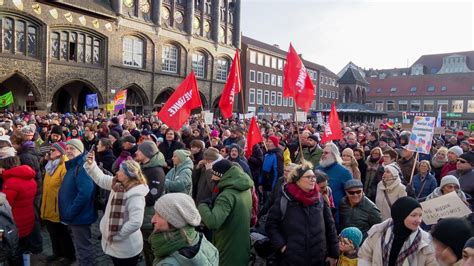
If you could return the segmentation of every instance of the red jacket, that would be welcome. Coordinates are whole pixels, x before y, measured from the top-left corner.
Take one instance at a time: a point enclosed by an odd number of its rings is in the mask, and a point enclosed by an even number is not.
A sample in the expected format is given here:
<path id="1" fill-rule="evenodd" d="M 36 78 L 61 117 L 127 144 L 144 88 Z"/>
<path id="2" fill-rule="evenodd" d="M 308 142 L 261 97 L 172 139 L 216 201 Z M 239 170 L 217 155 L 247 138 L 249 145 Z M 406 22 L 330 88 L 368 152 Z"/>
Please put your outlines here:
<path id="1" fill-rule="evenodd" d="M 4 171 L 2 176 L 4 180 L 2 192 L 6 194 L 7 199 L 12 208 L 13 216 L 19 232 L 19 237 L 22 238 L 28 236 L 32 231 L 35 220 L 34 204 L 34 200 L 37 190 L 37 185 L 34 179 L 36 173 L 29 165 L 21 165 Z"/>
<path id="2" fill-rule="evenodd" d="M 442 178 L 447 175 L 447 173 L 453 170 L 456 170 L 457 168 L 457 163 L 455 162 L 452 163 L 448 162 L 444 165 L 443 166 L 441 170 L 441 174 L 440 177 Z"/>

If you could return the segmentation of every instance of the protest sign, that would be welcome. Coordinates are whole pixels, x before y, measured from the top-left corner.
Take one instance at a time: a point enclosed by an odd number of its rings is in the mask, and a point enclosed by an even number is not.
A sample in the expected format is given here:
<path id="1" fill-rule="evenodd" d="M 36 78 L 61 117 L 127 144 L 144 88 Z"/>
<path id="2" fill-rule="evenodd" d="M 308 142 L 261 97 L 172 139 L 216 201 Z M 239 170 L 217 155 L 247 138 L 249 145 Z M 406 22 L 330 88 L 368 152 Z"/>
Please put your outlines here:
<path id="1" fill-rule="evenodd" d="M 213 123 L 213 113 L 212 113 L 209 111 L 203 111 L 203 116 L 205 123 L 205 124 L 212 125 Z"/>
<path id="2" fill-rule="evenodd" d="M 471 211 L 462 200 L 458 196 L 454 191 L 445 195 L 420 203 L 422 207 L 423 211 L 423 221 L 428 225 L 436 224 L 439 219 L 452 217 L 450 218 L 463 217 L 469 215 Z"/>
<path id="3" fill-rule="evenodd" d="M 307 112 L 299 111 L 297 111 L 296 114 L 297 121 L 302 122 L 306 122 L 307 120 Z"/>
<path id="4" fill-rule="evenodd" d="M 254 113 L 252 112 L 245 114 L 245 119 L 251 119 L 254 115 Z M 239 114 L 239 119 L 242 119 L 240 120 L 244 119 L 244 115 L 243 114 Z"/>
<path id="5" fill-rule="evenodd" d="M 316 116 L 317 116 L 317 123 L 321 125 L 323 124 L 323 120 L 322 113 L 320 112 L 318 112 Z"/>
<path id="6" fill-rule="evenodd" d="M 414 122 L 408 146 L 408 150 L 425 154 L 429 154 L 432 144 L 433 133 L 436 121 L 436 117 L 427 117 L 417 116 L 414 118 Z"/>
<path id="7" fill-rule="evenodd" d="M 434 134 L 436 134 L 445 135 L 446 133 L 446 129 L 443 127 L 436 127 L 434 130 Z"/>
<path id="8" fill-rule="evenodd" d="M 374 127 L 377 129 L 381 127 L 379 126 L 384 122 L 380 119 L 376 119 L 374 123 Z"/>

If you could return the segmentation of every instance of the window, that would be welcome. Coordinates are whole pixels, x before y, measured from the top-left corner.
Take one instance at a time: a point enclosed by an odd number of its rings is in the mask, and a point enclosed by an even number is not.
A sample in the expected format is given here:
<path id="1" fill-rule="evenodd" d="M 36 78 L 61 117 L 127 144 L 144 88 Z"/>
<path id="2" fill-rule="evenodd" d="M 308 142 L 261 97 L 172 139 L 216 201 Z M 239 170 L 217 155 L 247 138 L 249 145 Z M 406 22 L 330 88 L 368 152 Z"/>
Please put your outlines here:
<path id="1" fill-rule="evenodd" d="M 59 33 L 55 32 L 54 31 L 51 35 L 51 56 L 56 59 L 59 60 L 59 43 L 60 37 Z"/>
<path id="2" fill-rule="evenodd" d="M 428 86 L 427 91 L 430 92 L 434 92 L 435 90 L 435 86 L 431 85 L 432 86 Z"/>
<path id="3" fill-rule="evenodd" d="M 228 72 L 229 61 L 225 59 L 218 59 L 217 62 L 217 68 L 216 79 L 220 81 L 225 81 L 227 80 Z"/>
<path id="4" fill-rule="evenodd" d="M 250 53 L 250 63 L 255 64 L 256 64 L 257 60 L 257 54 L 256 52 L 251 50 Z"/>
<path id="5" fill-rule="evenodd" d="M 263 73 L 261 72 L 257 72 L 257 83 L 258 83 L 262 84 L 263 82 Z"/>
<path id="6" fill-rule="evenodd" d="M 293 107 L 294 105 L 294 99 L 291 97 L 289 97 L 289 107 Z"/>
<path id="7" fill-rule="evenodd" d="M 289 98 L 285 97 L 283 99 L 283 106 L 287 107 L 288 105 L 288 99 Z"/>
<path id="8" fill-rule="evenodd" d="M 335 92 L 336 96 L 336 99 L 338 99 L 338 92 Z"/>
<path id="9" fill-rule="evenodd" d="M 2 18 L 0 15 L 0 24 L 3 18 L 3 31 L 0 31 L 0 36 L 2 36 L 3 44 L 2 48 L 3 48 L 2 52 L 7 53 L 24 55 L 32 57 L 38 57 L 38 40 L 37 35 L 38 27 L 28 21 L 21 20 L 8 17 Z"/>
<path id="10" fill-rule="evenodd" d="M 386 104 L 387 112 L 394 112 L 395 110 L 395 101 L 391 100 L 387 100 Z"/>
<path id="11" fill-rule="evenodd" d="M 448 100 L 438 100 L 437 103 L 437 109 L 439 109 L 441 107 L 442 112 L 447 112 L 448 110 Z"/>
<path id="12" fill-rule="evenodd" d="M 192 54 L 192 68 L 195 73 L 197 78 L 205 78 L 205 58 L 204 54 L 197 52 L 196 52 Z"/>
<path id="13" fill-rule="evenodd" d="M 372 108 L 373 106 L 373 102 L 371 101 L 366 101 L 365 104 L 367 107 Z"/>
<path id="14" fill-rule="evenodd" d="M 264 93 L 264 105 L 269 105 L 270 99 L 270 92 L 267 90 L 265 90 Z"/>
<path id="15" fill-rule="evenodd" d="M 335 98 L 336 94 L 333 90 L 331 93 L 332 98 L 335 99 L 337 98 Z"/>
<path id="16" fill-rule="evenodd" d="M 270 55 L 265 55 L 265 66 L 267 67 L 271 67 L 271 59 Z"/>
<path id="17" fill-rule="evenodd" d="M 265 73 L 264 76 L 264 84 L 268 84 L 266 85 L 270 84 L 270 74 L 269 73 Z"/>
<path id="18" fill-rule="evenodd" d="M 278 75 L 277 80 L 277 85 L 278 87 L 282 87 L 282 76 Z"/>
<path id="19" fill-rule="evenodd" d="M 282 106 L 282 92 L 278 92 L 277 95 L 277 104 L 278 106 Z"/>
<path id="20" fill-rule="evenodd" d="M 272 57 L 271 59 L 272 61 L 271 62 L 271 66 L 273 69 L 277 69 L 277 58 L 276 57 Z"/>
<path id="21" fill-rule="evenodd" d="M 272 86 L 276 86 L 276 76 L 277 75 L 273 74 L 271 76 L 271 84 Z"/>
<path id="22" fill-rule="evenodd" d="M 255 89 L 251 88 L 249 90 L 249 104 L 255 104 Z"/>
<path id="23" fill-rule="evenodd" d="M 262 97 L 263 99 L 262 94 L 262 90 L 258 89 L 257 92 L 257 99 L 256 101 L 258 105 L 262 105 Z"/>
<path id="24" fill-rule="evenodd" d="M 397 88 L 393 87 L 390 89 L 391 94 L 392 93 L 393 93 L 397 91 Z"/>
<path id="25" fill-rule="evenodd" d="M 274 106 L 276 105 L 276 93 L 275 91 L 271 91 L 271 105 Z"/>
<path id="26" fill-rule="evenodd" d="M 447 89 L 447 87 L 445 86 L 441 86 L 440 90 L 442 91 L 446 91 Z"/>
<path id="27" fill-rule="evenodd" d="M 86 33 L 65 30 L 60 32 L 55 31 L 51 32 L 51 57 L 57 60 L 80 63 L 83 63 L 99 65 L 103 63 L 103 57 L 102 53 L 103 49 L 103 40 Z M 125 40 L 124 38 L 123 49 L 123 56 L 125 53 Z M 142 60 L 140 60 L 140 64 L 142 64 Z"/>
<path id="28" fill-rule="evenodd" d="M 325 109 L 324 108 L 324 104 L 322 103 L 320 103 L 319 108 L 321 110 Z"/>
<path id="29" fill-rule="evenodd" d="M 250 79 L 249 77 L 250 82 L 255 82 L 255 71 L 254 70 L 250 70 Z"/>
<path id="30" fill-rule="evenodd" d="M 420 104 L 421 106 L 420 100 L 412 100 L 410 103 L 410 111 L 415 112 L 419 112 L 421 111 L 421 107 Z"/>
<path id="31" fill-rule="evenodd" d="M 400 112 L 404 112 L 408 111 L 408 101 L 406 100 L 399 100 L 398 103 L 398 111 Z"/>
<path id="32" fill-rule="evenodd" d="M 129 66 L 135 67 L 139 67 L 139 68 L 143 67 L 143 40 L 139 38 L 135 37 L 127 37 L 129 36 L 123 38 L 123 64 Z"/>
<path id="33" fill-rule="evenodd" d="M 377 88 L 376 91 L 376 93 L 381 93 L 382 89 L 383 88 Z"/>
<path id="34" fill-rule="evenodd" d="M 263 65 L 264 55 L 260 53 L 257 53 L 257 61 L 258 65 L 264 66 Z"/>
<path id="35" fill-rule="evenodd" d="M 278 70 L 283 70 L 283 64 L 284 66 L 283 61 L 282 59 L 278 59 Z"/>
<path id="36" fill-rule="evenodd" d="M 470 113 L 474 113 L 474 100 L 468 100 L 468 105 L 467 112 Z"/>
<path id="37" fill-rule="evenodd" d="M 177 47 L 173 45 L 165 45 L 163 46 L 162 57 L 162 71 L 167 72 L 174 73 L 178 73 L 178 66 L 179 52 L 178 47 Z"/>
<path id="38" fill-rule="evenodd" d="M 453 100 L 451 105 L 452 107 L 451 109 L 453 113 L 462 113 L 463 111 L 463 100 Z"/>
<path id="39" fill-rule="evenodd" d="M 417 90 L 417 88 L 415 87 L 411 87 L 410 90 L 411 93 L 415 93 Z"/>
<path id="40" fill-rule="evenodd" d="M 433 112 L 434 110 L 434 100 L 424 100 L 423 103 L 423 111 L 426 112 Z"/>
<path id="41" fill-rule="evenodd" d="M 375 101 L 375 110 L 378 111 L 383 111 L 384 107 L 384 102 L 382 101 Z"/>

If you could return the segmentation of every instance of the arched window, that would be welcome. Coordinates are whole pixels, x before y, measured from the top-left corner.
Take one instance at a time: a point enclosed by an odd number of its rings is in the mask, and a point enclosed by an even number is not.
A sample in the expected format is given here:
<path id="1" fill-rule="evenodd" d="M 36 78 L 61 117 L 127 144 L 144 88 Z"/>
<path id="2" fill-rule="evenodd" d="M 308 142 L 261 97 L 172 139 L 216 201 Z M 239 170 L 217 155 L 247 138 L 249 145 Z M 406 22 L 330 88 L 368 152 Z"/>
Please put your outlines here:
<path id="1" fill-rule="evenodd" d="M 206 65 L 205 62 L 206 58 L 204 54 L 199 52 L 194 52 L 192 55 L 192 68 L 197 78 L 205 78 L 205 69 Z"/>
<path id="2" fill-rule="evenodd" d="M 178 73 L 178 66 L 179 52 L 178 47 L 177 47 L 173 45 L 165 45 L 163 46 L 162 55 L 162 71 L 172 73 Z"/>
<path id="3" fill-rule="evenodd" d="M 98 65 L 102 65 L 103 59 L 103 40 L 90 34 L 72 30 L 62 30 L 60 31 L 55 31 L 51 32 L 51 57 L 57 60 L 70 62 L 91 64 Z"/>
<path id="4" fill-rule="evenodd" d="M 144 43 L 142 39 L 137 37 L 131 36 L 126 36 L 123 40 L 123 64 L 127 66 L 142 68 L 144 65 L 143 55 L 144 53 Z"/>
<path id="5" fill-rule="evenodd" d="M 2 27 L 3 31 L 0 32 L 1 38 L 3 41 L 2 52 L 5 53 L 18 54 L 33 57 L 38 57 L 38 37 L 37 39 L 38 26 L 26 20 L 21 19 L 17 18 L 7 17 L 0 15 L 0 23 L 2 23 Z"/>
<path id="6" fill-rule="evenodd" d="M 229 66 L 229 62 L 227 59 L 223 58 L 219 58 L 217 61 L 217 66 L 216 79 L 220 81 L 226 81 L 228 74 Z"/>

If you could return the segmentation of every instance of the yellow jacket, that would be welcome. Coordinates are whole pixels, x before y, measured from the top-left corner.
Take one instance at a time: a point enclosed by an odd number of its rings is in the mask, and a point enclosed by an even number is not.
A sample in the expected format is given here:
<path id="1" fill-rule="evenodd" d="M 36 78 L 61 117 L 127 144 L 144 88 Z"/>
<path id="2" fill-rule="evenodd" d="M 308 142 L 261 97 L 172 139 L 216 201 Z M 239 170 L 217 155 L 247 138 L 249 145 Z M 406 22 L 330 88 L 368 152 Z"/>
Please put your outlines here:
<path id="1" fill-rule="evenodd" d="M 285 166 L 287 166 L 292 162 L 290 156 L 290 152 L 288 148 L 287 148 L 283 151 L 284 165 Z"/>
<path id="2" fill-rule="evenodd" d="M 60 221 L 58 205 L 58 194 L 65 175 L 67 171 L 65 164 L 66 158 L 67 157 L 63 156 L 62 160 L 57 167 L 53 175 L 50 176 L 46 171 L 45 176 L 43 183 L 43 188 L 41 208 L 41 220 L 47 220 L 53 222 L 59 223 Z"/>
<path id="3" fill-rule="evenodd" d="M 337 266 L 357 266 L 358 264 L 358 262 L 357 258 L 352 259 L 343 255 L 341 255 L 340 254 L 339 259 L 337 263 Z"/>

